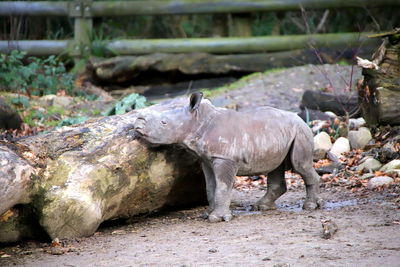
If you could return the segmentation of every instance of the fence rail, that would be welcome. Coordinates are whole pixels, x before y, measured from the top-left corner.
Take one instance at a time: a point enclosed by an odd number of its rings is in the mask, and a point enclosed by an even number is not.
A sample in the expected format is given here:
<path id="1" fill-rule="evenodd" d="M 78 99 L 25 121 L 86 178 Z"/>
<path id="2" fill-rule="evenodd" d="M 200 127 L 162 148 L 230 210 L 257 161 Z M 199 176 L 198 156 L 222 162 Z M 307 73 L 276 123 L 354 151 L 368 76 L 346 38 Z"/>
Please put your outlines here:
<path id="1" fill-rule="evenodd" d="M 302 8 L 309 9 L 357 7 L 400 6 L 400 0 L 279 0 L 267 0 L 263 1 L 245 0 L 215 0 L 211 1 L 189 0 L 141 1 L 107 1 L 76 0 L 55 2 L 45 1 L 19 2 L 13 1 L 6 1 L 0 2 L 0 16 L 15 16 L 19 15 L 36 16 L 68 16 L 74 18 L 74 40 L 56 41 L 45 40 L 37 41 L 0 41 L 0 52 L 6 53 L 15 48 L 26 51 L 32 55 L 39 55 L 58 54 L 66 51 L 71 55 L 76 57 L 87 55 L 96 44 L 91 42 L 92 22 L 92 17 L 132 15 L 189 14 L 214 13 L 244 13 L 264 11 L 283 11 L 298 10 Z M 142 40 L 121 40 L 108 42 L 105 47 L 120 54 L 141 54 L 157 52 L 180 53 L 198 51 L 216 53 L 279 51 L 301 48 L 307 46 L 310 41 L 317 47 L 327 45 L 353 45 L 357 42 L 364 41 L 370 42 L 357 33 L 347 33 L 343 34 L 323 34 L 268 37 L 216 38 L 205 38 Z"/>
<path id="2" fill-rule="evenodd" d="M 337 8 L 360 7 L 400 6 L 400 0 L 266 0 L 262 1 L 258 0 L 216 0 L 212 1 L 192 0 L 176 0 L 154 1 L 96 1 L 85 0 L 79 1 L 63 1 L 57 2 L 45 1 L 23 2 L 5 1 L 0 3 L 0 15 L 60 16 L 64 16 L 81 11 L 92 17 L 107 16 L 136 15 L 165 15 L 213 13 L 243 13 L 265 11 L 283 11 L 298 10 L 302 8 L 309 9 L 328 9 Z M 84 9 L 80 9 L 83 2 Z"/>
<path id="3" fill-rule="evenodd" d="M 162 39 L 140 40 L 126 40 L 110 41 L 104 47 L 120 55 L 144 54 L 155 53 L 178 53 L 203 52 L 219 54 L 236 53 L 245 53 L 272 52 L 307 48 L 311 43 L 314 48 L 323 47 L 342 47 L 344 44 L 348 46 L 356 46 L 361 43 L 365 43 L 374 42 L 374 40 L 366 38 L 367 33 L 362 34 L 356 33 L 343 33 L 339 34 L 326 34 L 283 36 L 255 37 L 241 38 L 230 37 L 224 38 L 202 38 L 180 39 Z M 25 51 L 29 54 L 34 55 L 38 55 L 59 54 L 68 49 L 74 43 L 71 41 L 54 41 L 42 40 L 40 41 L 28 41 L 0 42 L 0 50 L 7 53 L 15 49 Z M 94 41 L 93 46 L 102 46 L 105 44 Z"/>

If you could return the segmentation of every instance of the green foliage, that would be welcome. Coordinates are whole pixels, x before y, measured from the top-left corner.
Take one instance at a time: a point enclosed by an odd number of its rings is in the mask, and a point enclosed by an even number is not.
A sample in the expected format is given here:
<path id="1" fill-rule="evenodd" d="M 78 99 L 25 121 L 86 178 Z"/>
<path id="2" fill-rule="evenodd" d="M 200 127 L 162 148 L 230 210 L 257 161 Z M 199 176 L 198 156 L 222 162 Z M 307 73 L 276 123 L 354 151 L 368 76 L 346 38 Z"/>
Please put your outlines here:
<path id="1" fill-rule="evenodd" d="M 91 41 L 92 45 L 91 46 L 91 55 L 97 57 L 105 57 L 108 55 L 117 55 L 119 54 L 115 51 L 109 48 L 107 48 L 107 44 L 114 39 L 115 38 L 113 38 L 106 34 L 106 32 L 104 24 L 101 24 L 98 29 L 94 29 L 92 32 Z"/>
<path id="2" fill-rule="evenodd" d="M 135 93 L 134 93 L 125 97 L 119 101 L 109 110 L 104 114 L 105 116 L 116 115 L 120 115 L 135 109 L 139 109 L 148 106 L 148 104 L 145 97 Z"/>
<path id="3" fill-rule="evenodd" d="M 14 50 L 8 55 L 4 54 L 0 54 L 0 89 L 13 92 L 39 96 L 51 94 L 55 94 L 60 90 L 65 90 L 68 94 L 72 95 L 73 83 L 74 77 L 66 71 L 63 63 L 57 61 L 55 56 L 50 56 L 44 59 L 33 57 L 29 57 L 25 65 L 24 59 L 27 53 Z"/>
<path id="4" fill-rule="evenodd" d="M 17 106 L 23 106 L 21 107 L 25 108 L 29 107 L 29 98 L 25 96 L 21 95 L 18 96 L 13 98 L 11 98 L 11 103 Z"/>
<path id="5" fill-rule="evenodd" d="M 101 110 L 96 108 L 92 110 L 92 114 L 93 116 L 97 116 L 101 115 Z"/>
<path id="6" fill-rule="evenodd" d="M 30 126 L 35 126 L 37 125 L 37 121 L 42 121 L 45 119 L 45 115 L 42 111 L 38 110 L 31 110 L 23 117 L 23 121 Z"/>
<path id="7" fill-rule="evenodd" d="M 278 22 L 278 17 L 277 19 L 276 13 L 259 13 L 257 14 L 256 14 L 252 24 L 251 23 L 252 31 L 254 36 L 262 36 L 271 35 L 275 26 Z"/>

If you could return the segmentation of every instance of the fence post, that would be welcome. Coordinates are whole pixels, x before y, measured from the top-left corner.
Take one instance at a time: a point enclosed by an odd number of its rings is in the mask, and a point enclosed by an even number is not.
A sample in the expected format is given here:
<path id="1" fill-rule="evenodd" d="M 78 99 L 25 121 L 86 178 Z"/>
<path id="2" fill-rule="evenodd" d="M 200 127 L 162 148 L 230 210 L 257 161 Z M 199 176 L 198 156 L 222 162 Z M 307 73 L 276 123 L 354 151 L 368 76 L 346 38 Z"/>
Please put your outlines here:
<path id="1" fill-rule="evenodd" d="M 230 16 L 231 20 L 230 27 L 230 36 L 241 37 L 251 37 L 252 35 L 251 22 L 251 17 L 249 14 L 243 13 L 239 13 L 237 14 L 231 14 Z"/>
<path id="2" fill-rule="evenodd" d="M 71 43 L 69 47 L 69 53 L 74 59 L 76 64 L 83 58 L 90 56 L 91 50 L 92 30 L 93 26 L 92 13 L 92 0 L 74 0 L 71 4 L 69 8 L 69 16 L 74 18 L 74 39 Z"/>

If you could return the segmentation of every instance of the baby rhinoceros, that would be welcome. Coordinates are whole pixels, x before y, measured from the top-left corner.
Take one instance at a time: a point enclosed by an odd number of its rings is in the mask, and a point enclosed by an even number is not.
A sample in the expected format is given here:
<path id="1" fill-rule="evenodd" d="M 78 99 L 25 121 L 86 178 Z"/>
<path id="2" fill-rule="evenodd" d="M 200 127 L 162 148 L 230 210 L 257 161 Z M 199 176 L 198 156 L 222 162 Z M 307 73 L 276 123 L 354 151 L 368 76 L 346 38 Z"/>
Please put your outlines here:
<path id="1" fill-rule="evenodd" d="M 209 206 L 205 216 L 211 223 L 223 220 L 228 221 L 233 217 L 230 210 L 231 194 L 236 175 L 249 175 L 268 174 L 266 194 L 253 206 L 253 210 L 266 210 L 275 208 L 275 200 L 287 191 L 284 176 L 285 170 L 292 169 L 301 175 L 306 185 L 306 199 L 302 208 L 309 209 L 315 209 L 318 205 L 319 177 L 313 167 L 313 138 L 311 130 L 296 114 L 270 107 L 263 107 L 247 112 L 239 112 L 213 106 L 209 100 L 203 98 L 201 93 L 193 93 L 188 104 L 172 104 L 161 111 L 154 109 L 146 109 L 141 112 L 134 124 L 135 136 L 153 145 L 170 144 L 176 144 L 181 145 L 193 152 L 201 159 L 202 167 L 206 180 L 206 189 Z"/>

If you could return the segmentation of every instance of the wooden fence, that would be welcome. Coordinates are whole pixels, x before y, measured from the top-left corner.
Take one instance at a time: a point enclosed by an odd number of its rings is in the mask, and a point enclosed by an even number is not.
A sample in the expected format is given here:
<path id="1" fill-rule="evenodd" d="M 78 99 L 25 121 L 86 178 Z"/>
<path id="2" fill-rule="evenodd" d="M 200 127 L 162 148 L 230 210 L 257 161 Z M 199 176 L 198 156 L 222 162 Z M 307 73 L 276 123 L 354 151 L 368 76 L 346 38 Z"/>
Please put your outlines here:
<path id="1" fill-rule="evenodd" d="M 194 0 L 135 1 L 107 1 L 76 0 L 72 1 L 59 1 L 55 2 L 45 1 L 20 2 L 12 1 L 6 1 L 0 2 L 0 16 L 68 16 L 74 18 L 74 40 L 36 40 L 0 41 L 0 52 L 7 53 L 15 48 L 24 51 L 31 55 L 40 55 L 59 54 L 67 51 L 71 56 L 78 57 L 90 54 L 93 46 L 101 44 L 91 42 L 91 34 L 93 26 L 92 17 L 134 15 L 179 15 L 183 14 L 244 13 L 267 11 L 284 11 L 304 9 L 324 9 L 354 7 L 400 6 L 400 0 L 267 0 L 263 1 L 251 0 L 210 0 L 206 1 Z M 365 36 L 358 33 L 348 33 L 344 34 L 324 34 L 281 36 L 251 37 L 242 37 L 169 39 L 127 40 L 109 41 L 105 47 L 119 54 L 144 54 L 158 52 L 175 53 L 198 52 L 221 53 L 282 51 L 307 47 L 311 41 L 315 47 L 343 45 L 356 45 L 365 40 Z"/>

